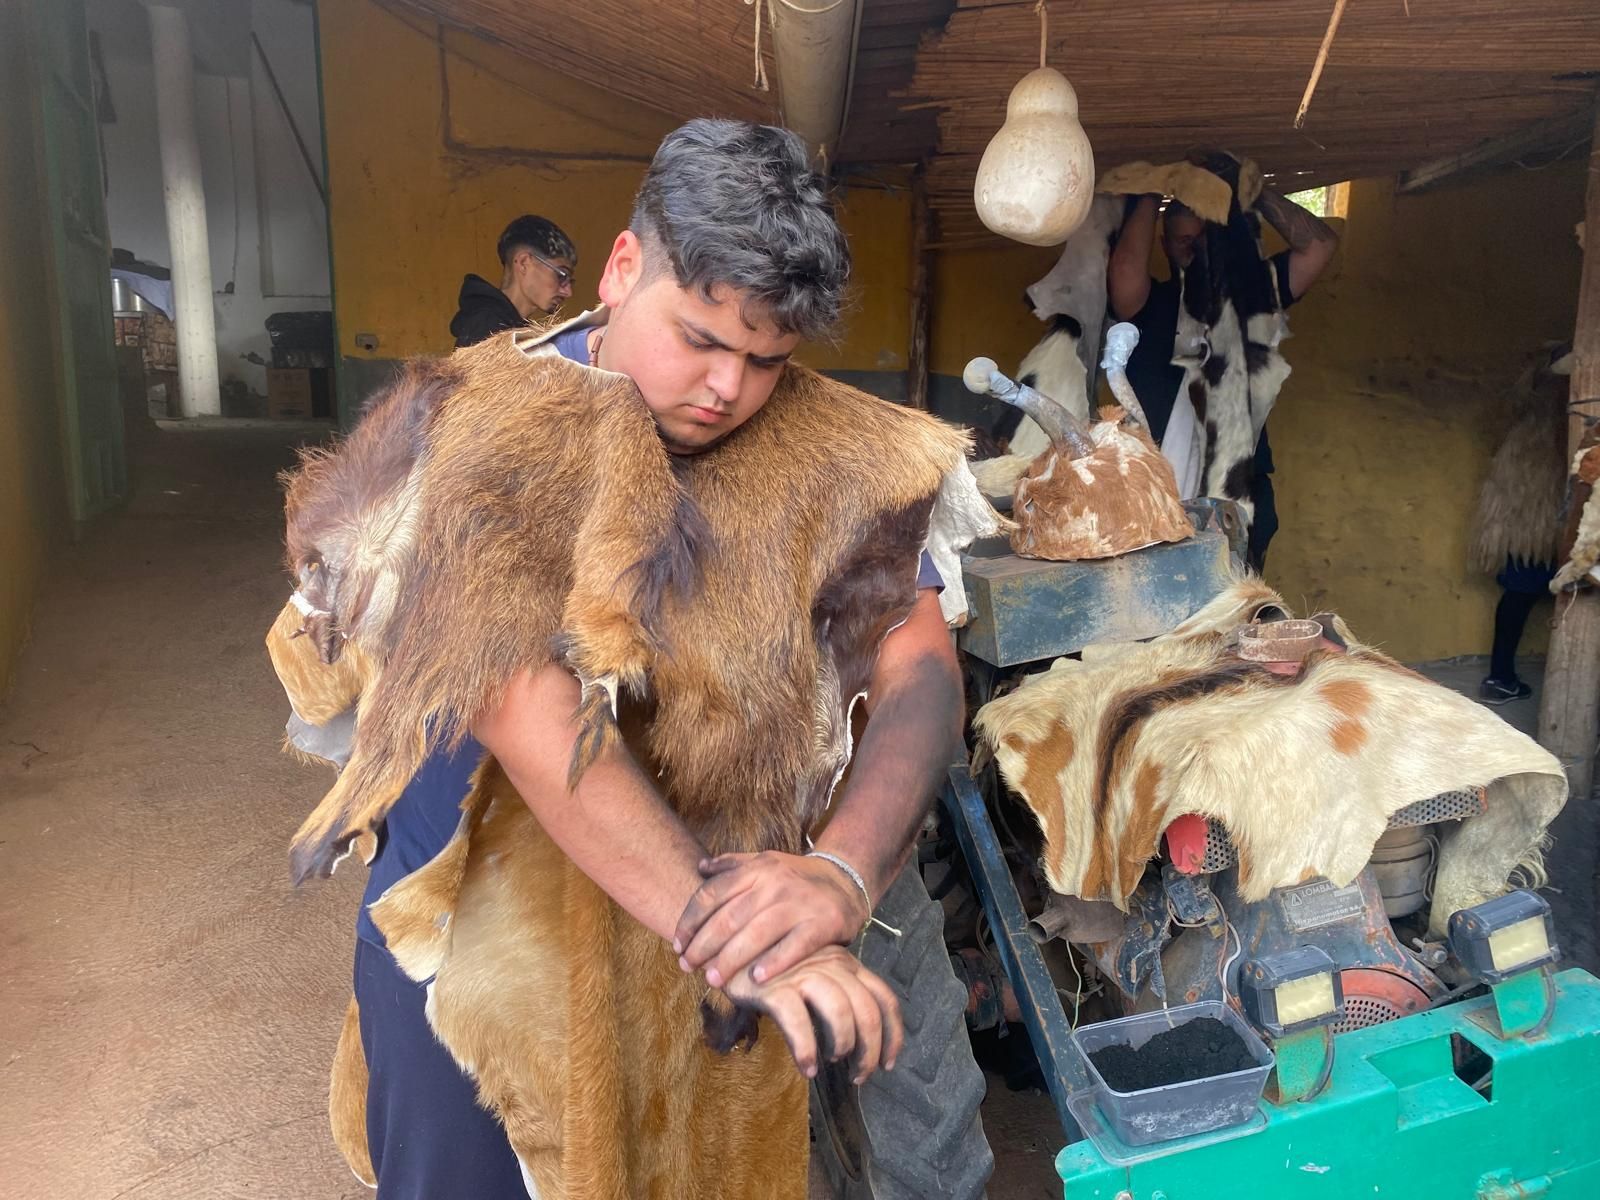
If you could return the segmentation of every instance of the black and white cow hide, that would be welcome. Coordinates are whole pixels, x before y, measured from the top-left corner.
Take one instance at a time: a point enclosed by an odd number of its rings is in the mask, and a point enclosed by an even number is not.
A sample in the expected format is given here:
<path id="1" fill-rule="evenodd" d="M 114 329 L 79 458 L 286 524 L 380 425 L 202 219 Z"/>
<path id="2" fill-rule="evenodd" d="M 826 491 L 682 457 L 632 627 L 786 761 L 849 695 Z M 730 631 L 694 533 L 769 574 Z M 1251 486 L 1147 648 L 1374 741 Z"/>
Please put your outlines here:
<path id="1" fill-rule="evenodd" d="M 1016 375 L 1018 381 L 1061 403 L 1080 418 L 1089 419 L 1089 395 L 1097 368 L 1100 342 L 1107 309 L 1107 265 L 1112 236 L 1121 223 L 1124 203 L 1120 196 L 1096 195 L 1086 219 L 1065 244 L 1060 257 L 1048 274 L 1024 290 L 1024 303 L 1049 329 L 1023 360 Z M 996 437 L 1009 438 L 1009 456 L 1031 459 L 1046 448 L 1049 440 L 1034 422 L 1015 409 L 1008 409 L 993 431 Z"/>
<path id="2" fill-rule="evenodd" d="M 1248 524 L 1255 517 L 1251 493 L 1255 472 L 1256 447 L 1269 414 L 1290 368 L 1278 348 L 1288 331 L 1275 270 L 1262 251 L 1260 219 L 1255 212 L 1241 210 L 1235 194 L 1226 226 L 1210 223 L 1195 244 L 1195 258 L 1180 274 L 1182 288 L 1173 361 L 1185 370 L 1185 391 L 1204 437 L 1200 495 L 1237 501 Z M 1212 168 L 1221 176 L 1225 167 Z"/>
<path id="3" fill-rule="evenodd" d="M 1060 316 L 1072 317 L 1079 325 L 1077 353 L 1086 374 L 1092 378 L 1098 365 L 1102 330 L 1107 310 L 1107 265 L 1113 236 L 1120 227 L 1124 212 L 1124 197 L 1097 194 L 1084 221 L 1064 245 L 1060 257 L 1047 275 L 1025 289 L 1024 300 L 1039 320 L 1047 323 Z"/>

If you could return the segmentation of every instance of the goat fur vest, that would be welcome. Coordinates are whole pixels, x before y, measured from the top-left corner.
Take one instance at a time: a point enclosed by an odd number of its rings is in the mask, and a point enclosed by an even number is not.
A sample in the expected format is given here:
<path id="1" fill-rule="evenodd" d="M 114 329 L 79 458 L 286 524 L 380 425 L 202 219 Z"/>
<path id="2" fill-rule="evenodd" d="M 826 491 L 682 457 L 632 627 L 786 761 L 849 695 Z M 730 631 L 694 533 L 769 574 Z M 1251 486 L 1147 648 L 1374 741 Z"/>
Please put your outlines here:
<path id="1" fill-rule="evenodd" d="M 1487 810 L 1443 827 L 1429 928 L 1441 935 L 1451 912 L 1501 893 L 1518 868 L 1537 881 L 1546 828 L 1565 802 L 1567 784 L 1558 759 L 1485 708 L 1355 642 L 1333 617 L 1348 652 L 1314 652 L 1298 676 L 1282 677 L 1232 654 L 1232 633 L 1266 609 L 1286 610 L 1282 600 L 1256 579 L 1234 585 L 1172 633 L 1150 643 L 1086 649 L 1081 662 L 1064 659 L 978 711 L 976 725 L 1008 782 L 1035 814 L 1045 838 L 1044 867 L 1053 890 L 1126 908 L 1167 825 L 1189 813 L 1224 824 L 1238 851 L 1240 891 L 1248 901 L 1319 875 L 1346 885 L 1362 870 L 1393 812 L 1451 790 L 1487 787 Z"/>
<path id="2" fill-rule="evenodd" d="M 294 876 L 324 873 L 350 848 L 370 857 L 371 834 L 433 745 L 459 735 L 517 672 L 557 661 L 583 683 L 573 780 L 604 746 L 622 740 L 709 851 L 799 849 L 848 761 L 850 708 L 869 678 L 880 640 L 908 613 L 932 510 L 974 491 L 959 431 L 798 367 L 788 367 L 766 407 L 719 446 L 692 458 L 670 458 L 631 380 L 524 350 L 510 333 L 435 362 L 415 362 L 339 448 L 308 454 L 288 485 L 288 559 L 298 589 L 267 641 L 298 717 L 320 724 L 360 695 L 353 752 L 337 782 L 293 840 Z M 700 978 L 680 972 L 670 946 L 626 915 L 554 846 L 491 757 L 480 766 L 455 836 L 438 857 L 384 893 L 372 913 L 402 969 L 430 985 L 429 1020 L 503 1126 L 540 1198 L 803 1196 L 807 1153 L 805 1084 L 772 1028 L 746 1054 L 716 1054 L 706 1042 L 749 1032 Z M 332 1109 L 336 1135 L 357 1173 L 370 1176 L 360 1118 L 364 1069 L 351 1015 L 336 1063 Z"/>
<path id="3" fill-rule="evenodd" d="M 1493 575 L 1504 569 L 1508 556 L 1531 564 L 1556 561 L 1560 542 L 1566 436 L 1565 399 L 1519 386 L 1513 397 L 1523 407 L 1492 459 L 1478 497 L 1471 530 L 1470 553 L 1473 567 Z"/>

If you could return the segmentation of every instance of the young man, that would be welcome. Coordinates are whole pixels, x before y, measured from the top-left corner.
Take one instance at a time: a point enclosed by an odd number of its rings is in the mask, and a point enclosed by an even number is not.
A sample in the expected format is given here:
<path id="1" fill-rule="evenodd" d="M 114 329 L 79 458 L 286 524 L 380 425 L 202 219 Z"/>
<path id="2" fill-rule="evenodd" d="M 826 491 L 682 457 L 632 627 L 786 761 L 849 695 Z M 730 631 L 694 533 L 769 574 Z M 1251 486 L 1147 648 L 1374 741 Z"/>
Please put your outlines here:
<path id="1" fill-rule="evenodd" d="M 572 294 L 573 272 L 577 263 L 577 250 L 569 237 L 556 225 L 542 216 L 522 215 L 511 222 L 499 238 L 496 251 L 503 270 L 499 288 L 474 273 L 464 276 L 458 299 L 458 309 L 449 326 L 458 348 L 475 344 L 496 333 L 523 326 L 533 319 L 554 314 Z"/>
<path id="2" fill-rule="evenodd" d="M 1115 319 L 1134 323 L 1142 335 L 1128 365 L 1128 377 L 1150 420 L 1152 437 L 1160 445 L 1183 378 L 1183 370 L 1172 363 L 1180 299 L 1179 271 L 1193 260 L 1195 243 L 1204 230 L 1205 221 L 1176 200 L 1169 203 L 1162 223 L 1162 246 L 1173 272 L 1169 280 L 1155 280 L 1148 271 L 1161 196 L 1144 195 L 1129 209 L 1108 265 L 1108 297 Z M 1323 221 L 1269 189 L 1263 189 L 1255 209 L 1288 243 L 1288 249 L 1272 258 L 1280 299 L 1285 308 L 1300 299 L 1326 269 L 1338 245 L 1338 237 Z M 1278 526 L 1271 477 L 1274 467 L 1265 428 L 1258 442 L 1252 493 L 1256 514 L 1250 530 L 1249 565 L 1258 572 L 1263 569 L 1266 550 Z"/>
<path id="3" fill-rule="evenodd" d="M 892 1064 L 901 1039 L 895 998 L 846 951 L 906 859 L 918 823 L 961 731 L 960 677 L 937 597 L 938 575 L 925 555 L 913 611 L 881 643 L 866 698 L 870 721 L 854 757 L 850 778 L 811 854 L 727 855 L 712 861 L 625 748 L 606 752 L 567 790 L 581 686 L 565 669 L 553 665 L 520 674 L 456 752 L 435 752 L 388 814 L 359 919 L 355 987 L 368 1072 L 367 1141 L 382 1200 L 523 1197 L 525 1177 L 501 1127 L 477 1102 L 474 1086 L 434 1036 L 425 1013 L 429 993 L 398 969 L 366 906 L 438 855 L 457 830 L 461 801 L 486 750 L 495 757 L 546 833 L 571 861 L 642 925 L 672 943 L 682 967 L 775 1020 L 805 1074 L 815 1074 L 821 1058 L 812 1027 L 815 1016 L 835 1057 L 852 1052 L 860 1077 Z M 598 288 L 605 307 L 539 339 L 540 350 L 632 377 L 670 454 L 687 458 L 723 443 L 764 406 L 802 339 L 825 335 L 837 320 L 849 266 L 848 248 L 799 138 L 782 130 L 730 121 L 699 120 L 665 138 L 641 187 L 630 224 L 616 239 Z"/>

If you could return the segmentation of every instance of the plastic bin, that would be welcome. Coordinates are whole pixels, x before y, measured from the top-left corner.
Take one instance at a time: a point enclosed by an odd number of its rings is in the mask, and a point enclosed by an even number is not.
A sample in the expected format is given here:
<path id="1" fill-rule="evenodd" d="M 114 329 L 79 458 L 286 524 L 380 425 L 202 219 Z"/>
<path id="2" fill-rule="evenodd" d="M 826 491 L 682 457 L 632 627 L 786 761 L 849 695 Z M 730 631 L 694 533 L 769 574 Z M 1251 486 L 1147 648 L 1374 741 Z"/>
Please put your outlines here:
<path id="1" fill-rule="evenodd" d="M 1275 1060 L 1273 1054 L 1249 1025 L 1227 1005 L 1218 1001 L 1203 1001 L 1081 1027 L 1071 1037 L 1081 1056 L 1099 1110 L 1118 1138 L 1131 1147 L 1204 1133 L 1248 1122 L 1254 1115 Z M 1118 1092 L 1106 1084 L 1088 1055 L 1111 1045 L 1125 1044 L 1137 1049 L 1159 1033 L 1201 1017 L 1217 1018 L 1241 1036 L 1257 1067 L 1133 1092 Z"/>

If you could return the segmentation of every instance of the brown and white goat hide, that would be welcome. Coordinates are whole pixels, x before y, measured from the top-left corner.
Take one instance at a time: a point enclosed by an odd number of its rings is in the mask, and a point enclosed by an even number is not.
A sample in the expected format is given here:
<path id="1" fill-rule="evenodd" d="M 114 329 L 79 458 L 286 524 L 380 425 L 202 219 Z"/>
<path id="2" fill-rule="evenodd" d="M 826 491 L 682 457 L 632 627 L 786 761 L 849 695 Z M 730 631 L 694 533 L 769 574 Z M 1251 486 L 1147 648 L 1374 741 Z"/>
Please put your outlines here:
<path id="1" fill-rule="evenodd" d="M 601 749 L 621 738 L 701 843 L 713 851 L 799 848 L 848 760 L 850 706 L 866 685 L 881 638 L 909 612 L 931 508 L 965 449 L 958 431 L 795 366 L 787 368 L 767 406 L 719 446 L 686 460 L 669 457 L 631 380 L 552 358 L 531 358 L 506 334 L 437 362 L 416 362 L 340 448 L 310 455 L 289 482 L 287 542 L 300 608 L 286 607 L 268 640 L 297 714 L 335 710 L 359 687 L 357 731 L 348 767 L 293 841 L 295 877 L 327 872 L 350 843 L 362 847 L 432 746 L 460 734 L 518 672 L 559 661 L 584 683 L 574 780 Z M 718 1055 L 702 1043 L 702 1008 L 727 1011 L 701 980 L 679 971 L 669 946 L 618 909 L 549 839 L 491 758 L 480 768 L 455 837 L 434 861 L 392 887 L 372 909 L 401 968 L 430 984 L 429 1021 L 504 1126 L 540 1197 L 803 1195 L 806 1087 L 770 1029 L 747 1055 Z M 706 1020 L 706 1033 L 731 1034 L 737 1022 Z"/>
<path id="2" fill-rule="evenodd" d="M 1281 599 L 1254 579 L 1235 585 L 1173 633 L 1155 641 L 1084 653 L 1084 661 L 1063 660 L 978 711 L 976 725 L 1010 785 L 1029 804 L 1045 836 L 1044 866 L 1050 885 L 1063 894 L 1127 905 L 1167 825 L 1187 813 L 1222 823 L 1238 849 L 1240 893 L 1251 901 L 1318 875 L 1346 885 L 1363 869 L 1391 814 L 1410 804 L 1455 789 L 1488 788 L 1486 812 L 1442 828 L 1430 928 L 1440 934 L 1451 912 L 1502 892 L 1518 869 L 1538 879 L 1545 829 L 1564 803 L 1567 783 L 1557 758 L 1486 709 L 1351 640 L 1348 653 L 1315 653 L 1298 676 L 1283 677 L 1233 654 L 1232 631 L 1264 609 L 1286 611 Z"/>
<path id="3" fill-rule="evenodd" d="M 1013 551 L 1021 556 L 1054 561 L 1080 561 L 1112 557 L 1155 544 L 1185 541 L 1195 530 L 1179 498 L 1172 468 L 1141 425 L 1126 419 L 1121 407 L 1109 406 L 1089 431 L 1093 451 L 1082 457 L 1070 458 L 1067 446 L 1048 447 L 1028 467 L 1016 485 L 1013 512 L 1016 527 L 1010 538 Z"/>
<path id="4" fill-rule="evenodd" d="M 1190 264 L 1179 272 L 1181 290 L 1173 362 L 1184 369 L 1183 394 L 1193 408 L 1200 439 L 1199 495 L 1237 502 L 1247 526 L 1255 518 L 1252 491 L 1257 443 L 1290 368 L 1277 347 L 1288 334 L 1276 273 L 1262 251 L 1260 217 L 1238 202 L 1238 177 L 1250 170 L 1227 156 L 1218 156 L 1205 165 L 1234 185 L 1236 192 L 1226 224 L 1206 223 Z"/>

